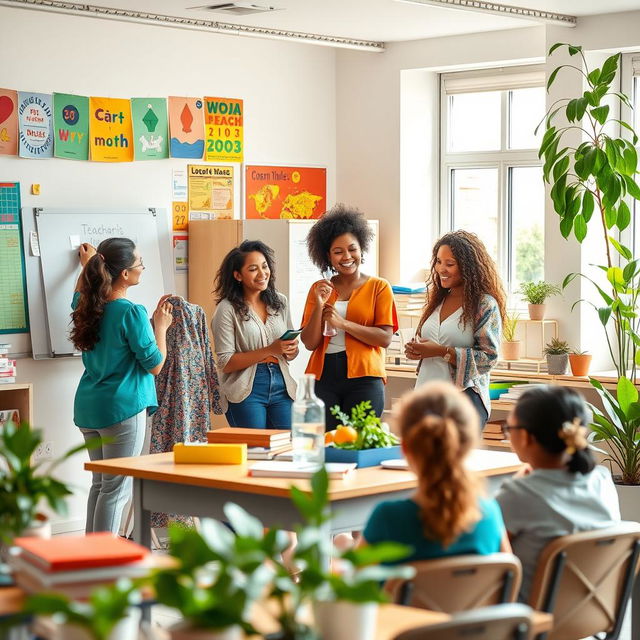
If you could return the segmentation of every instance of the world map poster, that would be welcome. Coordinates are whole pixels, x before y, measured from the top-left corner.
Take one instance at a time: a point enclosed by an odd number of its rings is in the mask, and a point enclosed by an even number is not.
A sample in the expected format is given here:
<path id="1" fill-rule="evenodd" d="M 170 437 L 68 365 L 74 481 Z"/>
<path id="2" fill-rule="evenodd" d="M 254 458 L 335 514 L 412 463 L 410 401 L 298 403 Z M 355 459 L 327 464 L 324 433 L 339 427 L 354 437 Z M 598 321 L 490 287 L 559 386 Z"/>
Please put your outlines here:
<path id="1" fill-rule="evenodd" d="M 310 167 L 265 166 L 247 165 L 245 169 L 245 190 L 246 194 L 245 211 L 247 219 L 317 219 L 326 211 L 326 168 Z"/>

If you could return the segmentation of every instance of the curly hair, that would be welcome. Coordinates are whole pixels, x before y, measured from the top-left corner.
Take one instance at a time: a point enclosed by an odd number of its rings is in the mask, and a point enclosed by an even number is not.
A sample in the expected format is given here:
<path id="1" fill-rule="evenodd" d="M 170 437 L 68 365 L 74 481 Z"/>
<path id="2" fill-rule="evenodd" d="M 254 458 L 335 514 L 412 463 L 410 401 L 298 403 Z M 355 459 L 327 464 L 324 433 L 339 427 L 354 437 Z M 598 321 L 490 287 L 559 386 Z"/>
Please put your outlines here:
<path id="1" fill-rule="evenodd" d="M 439 277 L 436 271 L 437 255 L 441 246 L 449 246 L 456 260 L 464 286 L 464 296 L 462 308 L 462 327 L 475 326 L 482 297 L 486 293 L 496 299 L 503 324 L 506 317 L 506 296 L 494 261 L 489 254 L 485 246 L 476 234 L 461 230 L 457 230 L 444 235 L 434 244 L 428 282 L 428 297 L 417 330 L 418 335 L 426 320 L 446 297 L 448 290 L 441 285 Z"/>
<path id="2" fill-rule="evenodd" d="M 328 211 L 314 224 L 309 233 L 306 241 L 309 255 L 313 263 L 323 272 L 331 271 L 331 264 L 329 258 L 329 251 L 334 240 L 345 233 L 349 233 L 355 236 L 363 253 L 367 252 L 374 234 L 363 215 L 358 209 L 341 204 L 337 204 Z"/>
<path id="3" fill-rule="evenodd" d="M 135 243 L 127 238 L 110 238 L 101 242 L 98 246 L 96 252 L 87 262 L 81 274 L 79 281 L 79 289 L 80 295 L 78 304 L 71 316 L 72 328 L 70 332 L 70 338 L 76 349 L 83 351 L 91 351 L 99 341 L 100 325 L 105 306 L 112 292 L 113 284 L 123 271 L 133 266 L 135 259 Z"/>
<path id="4" fill-rule="evenodd" d="M 265 257 L 270 273 L 270 277 L 266 290 L 260 293 L 260 298 L 267 306 L 269 312 L 273 315 L 277 314 L 284 306 L 275 288 L 275 255 L 273 250 L 260 240 L 245 240 L 239 246 L 232 249 L 224 258 L 216 275 L 214 285 L 214 293 L 217 305 L 224 299 L 228 300 L 232 305 L 235 311 L 245 320 L 249 320 L 249 310 L 244 298 L 243 284 L 234 278 L 234 272 L 240 272 L 245 263 L 248 253 L 259 252 Z"/>
<path id="5" fill-rule="evenodd" d="M 518 425 L 531 434 L 545 451 L 552 454 L 562 454 L 567 449 L 567 445 L 560 436 L 564 424 L 576 420 L 580 425 L 587 427 L 590 423 L 592 417 L 583 397 L 577 392 L 570 388 L 548 385 L 544 385 L 525 392 L 519 399 L 514 409 Z M 573 473 L 587 474 L 595 468 L 595 461 L 589 448 L 574 450 L 567 463 L 567 470 Z"/>
<path id="6" fill-rule="evenodd" d="M 480 429 L 478 415 L 469 399 L 449 382 L 438 381 L 425 383 L 402 399 L 396 421 L 402 437 L 403 447 L 409 454 L 411 464 L 418 478 L 417 502 L 420 508 L 420 515 L 426 538 L 440 542 L 444 548 L 449 545 L 481 517 L 478 503 L 481 487 L 477 478 L 464 464 L 465 457 L 477 444 Z"/>

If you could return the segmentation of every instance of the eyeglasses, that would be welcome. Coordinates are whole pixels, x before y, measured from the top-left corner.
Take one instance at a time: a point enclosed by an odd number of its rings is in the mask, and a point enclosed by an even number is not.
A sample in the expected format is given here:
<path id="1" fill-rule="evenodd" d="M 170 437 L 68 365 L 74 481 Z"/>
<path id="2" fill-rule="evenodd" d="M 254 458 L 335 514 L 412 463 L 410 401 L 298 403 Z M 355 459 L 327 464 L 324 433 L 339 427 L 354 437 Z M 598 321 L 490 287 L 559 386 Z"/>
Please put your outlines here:
<path id="1" fill-rule="evenodd" d="M 141 259 L 139 264 L 135 264 L 128 268 L 131 270 L 131 269 L 140 268 L 143 270 L 146 268 Z"/>
<path id="2" fill-rule="evenodd" d="M 509 432 L 513 430 L 526 430 L 526 428 L 522 426 L 514 425 L 509 425 L 505 423 L 502 423 L 502 432 L 504 439 L 509 439 Z"/>

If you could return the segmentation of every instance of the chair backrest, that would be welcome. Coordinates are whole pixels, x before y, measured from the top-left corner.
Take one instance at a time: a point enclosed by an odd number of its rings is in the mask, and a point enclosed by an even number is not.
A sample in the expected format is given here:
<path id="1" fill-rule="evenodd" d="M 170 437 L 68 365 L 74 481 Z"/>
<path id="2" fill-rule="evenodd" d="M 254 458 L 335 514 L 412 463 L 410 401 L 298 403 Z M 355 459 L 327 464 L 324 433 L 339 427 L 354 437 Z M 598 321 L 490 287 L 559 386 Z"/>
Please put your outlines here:
<path id="1" fill-rule="evenodd" d="M 532 623 L 532 609 L 525 605 L 514 603 L 493 606 L 455 614 L 450 621 L 434 625 L 429 625 L 405 631 L 394 638 L 394 640 L 525 640 L 529 637 L 529 633 Z"/>
<path id="2" fill-rule="evenodd" d="M 604 631 L 612 635 L 606 637 L 617 637 L 638 568 L 640 551 L 640 524 L 635 522 L 622 522 L 613 527 L 563 536 L 552 541 L 541 552 L 533 580 L 529 603 L 533 608 L 553 613 L 553 627 L 546 637 L 549 640 L 561 640 L 588 637 Z"/>
<path id="3" fill-rule="evenodd" d="M 417 571 L 412 579 L 395 579 L 387 581 L 385 589 L 390 595 L 393 602 L 447 613 L 452 613 L 515 601 L 521 581 L 521 566 L 517 557 L 506 552 L 486 555 L 466 555 L 420 561 L 410 563 Z"/>

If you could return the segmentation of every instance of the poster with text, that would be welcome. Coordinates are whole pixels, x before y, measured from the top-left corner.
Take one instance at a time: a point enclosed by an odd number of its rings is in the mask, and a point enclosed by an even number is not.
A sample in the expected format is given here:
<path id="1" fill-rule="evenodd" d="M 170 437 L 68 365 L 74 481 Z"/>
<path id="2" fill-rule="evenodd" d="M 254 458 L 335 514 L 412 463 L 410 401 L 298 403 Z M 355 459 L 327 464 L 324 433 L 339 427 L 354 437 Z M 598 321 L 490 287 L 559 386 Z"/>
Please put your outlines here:
<path id="1" fill-rule="evenodd" d="M 230 166 L 202 165 L 188 165 L 188 196 L 190 219 L 196 219 L 205 217 L 211 219 L 232 219 L 234 215 L 233 203 L 234 187 L 234 168 Z"/>
<path id="2" fill-rule="evenodd" d="M 125 99 L 98 97 L 90 97 L 90 138 L 91 160 L 103 162 L 124 162 L 133 160 L 133 134 L 130 101 Z"/>
<path id="3" fill-rule="evenodd" d="M 247 165 L 245 169 L 245 190 L 246 194 L 245 213 L 247 219 L 308 219 L 319 218 L 326 210 L 326 168 L 300 167 L 261 166 Z"/>
<path id="4" fill-rule="evenodd" d="M 176 271 L 188 271 L 188 233 L 183 233 L 181 234 L 173 234 L 174 265 Z"/>
<path id="5" fill-rule="evenodd" d="M 54 128 L 54 153 L 55 157 L 87 161 L 89 157 L 89 97 L 59 93 L 53 93 Z"/>
<path id="6" fill-rule="evenodd" d="M 243 100 L 214 97 L 205 97 L 205 129 L 206 139 L 205 160 L 209 161 L 232 162 L 243 162 Z"/>
<path id="7" fill-rule="evenodd" d="M 204 125 L 203 102 L 201 98 L 180 97 L 170 96 L 168 100 L 170 143 L 170 156 L 176 158 L 202 159 L 204 152 Z"/>
<path id="8" fill-rule="evenodd" d="M 17 114 L 18 92 L 14 90 L 0 88 L 0 155 L 18 155 L 18 118 Z"/>
<path id="9" fill-rule="evenodd" d="M 25 92 L 18 92 L 19 147 L 19 156 L 26 158 L 53 158 L 53 127 L 52 96 L 48 94 Z"/>
<path id="10" fill-rule="evenodd" d="M 168 136 L 167 103 L 165 98 L 132 98 L 131 103 L 134 137 L 134 154 L 135 160 L 145 160 L 162 159 L 168 157 Z"/>

